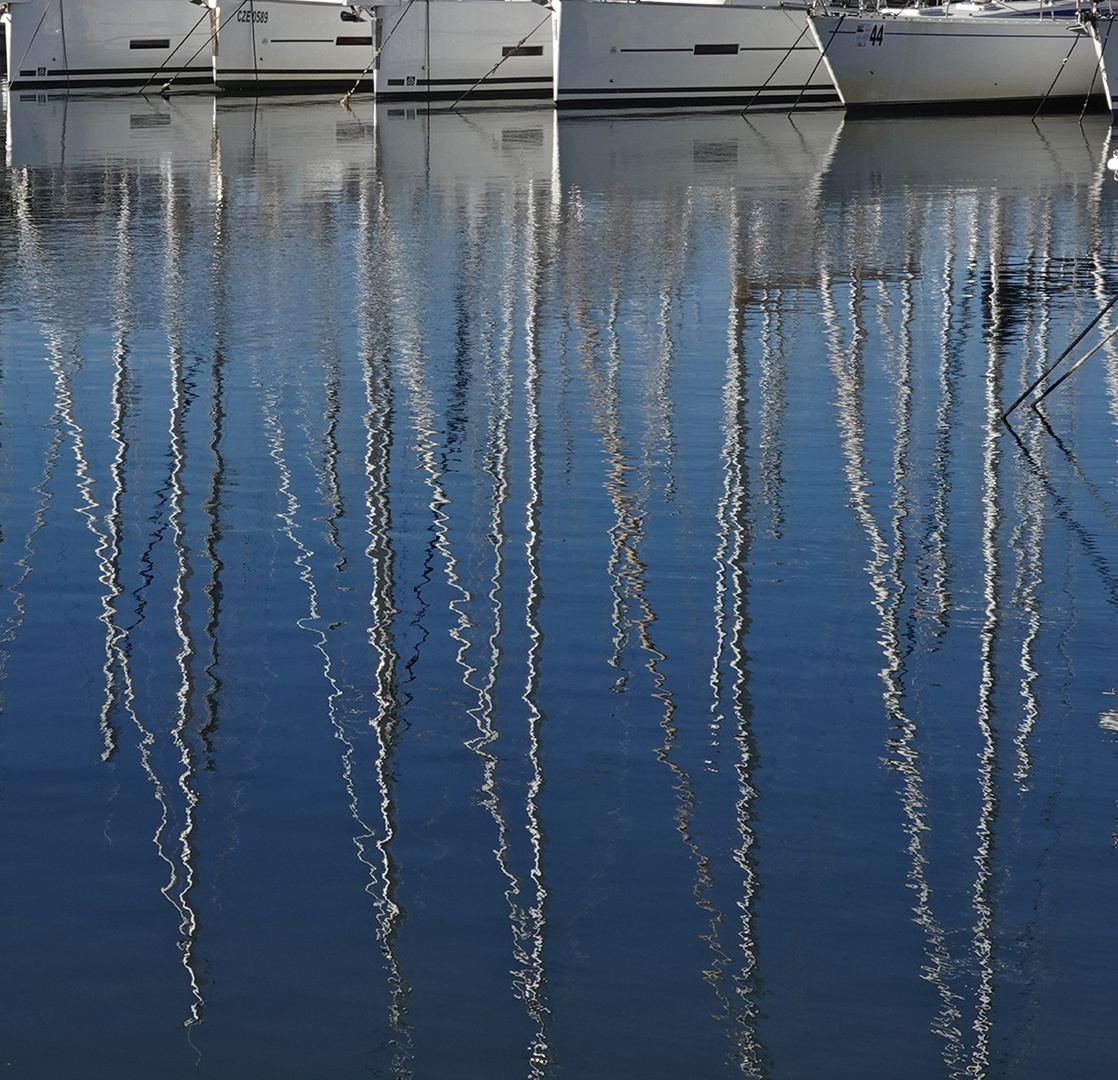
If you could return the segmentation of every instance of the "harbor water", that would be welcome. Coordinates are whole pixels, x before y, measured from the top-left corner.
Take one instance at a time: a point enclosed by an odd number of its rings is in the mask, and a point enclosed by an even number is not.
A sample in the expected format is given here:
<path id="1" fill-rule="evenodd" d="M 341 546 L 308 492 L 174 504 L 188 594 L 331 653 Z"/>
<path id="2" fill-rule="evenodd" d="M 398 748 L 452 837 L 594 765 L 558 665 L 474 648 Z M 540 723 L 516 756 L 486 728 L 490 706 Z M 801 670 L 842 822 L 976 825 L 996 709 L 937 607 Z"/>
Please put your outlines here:
<path id="1" fill-rule="evenodd" d="M 8 99 L 0 210 L 0 1059 L 10 1080 L 345 1080 L 349 1078 L 643 1080 L 1110 1080 L 1118 1052 L 1118 338 L 1104 344 L 1038 408 L 1000 415 L 1118 294 L 1118 186 L 1109 174 L 1109 117 L 844 119 L 841 111 L 649 117 L 558 116 L 550 110 L 427 113 L 363 101 L 31 96 Z M 1086 336 L 1062 369 L 1118 327 L 1116 306 Z"/>

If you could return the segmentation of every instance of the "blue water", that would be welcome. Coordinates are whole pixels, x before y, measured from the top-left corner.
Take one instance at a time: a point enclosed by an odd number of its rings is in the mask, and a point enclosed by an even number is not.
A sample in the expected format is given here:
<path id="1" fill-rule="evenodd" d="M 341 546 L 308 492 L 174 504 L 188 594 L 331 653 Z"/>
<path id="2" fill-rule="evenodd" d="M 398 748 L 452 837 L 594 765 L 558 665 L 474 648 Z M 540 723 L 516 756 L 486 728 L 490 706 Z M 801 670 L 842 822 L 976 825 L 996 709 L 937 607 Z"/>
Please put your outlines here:
<path id="1" fill-rule="evenodd" d="M 9 101 L 0 212 L 0 1061 L 11 1080 L 188 1078 L 808 1078 L 1110 1078 L 1118 1049 L 1118 853 L 1118 347 L 1108 342 L 1035 411 L 999 415 L 1118 292 L 1118 188 L 1105 169 L 1110 130 L 1100 117 L 843 121 L 841 114 L 558 119 L 548 110 L 431 115 L 322 102 L 34 98 Z M 1118 327 L 1112 308 L 1074 356 Z"/>

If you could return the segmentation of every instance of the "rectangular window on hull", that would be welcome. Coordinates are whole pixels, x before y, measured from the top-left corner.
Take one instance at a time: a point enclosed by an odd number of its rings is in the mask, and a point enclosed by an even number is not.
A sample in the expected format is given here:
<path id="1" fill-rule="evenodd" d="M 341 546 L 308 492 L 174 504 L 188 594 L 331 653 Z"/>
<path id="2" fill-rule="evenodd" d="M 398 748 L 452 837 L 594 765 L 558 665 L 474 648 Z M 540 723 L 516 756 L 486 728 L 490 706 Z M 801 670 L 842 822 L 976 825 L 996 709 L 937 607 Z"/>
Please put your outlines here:
<path id="1" fill-rule="evenodd" d="M 503 57 L 518 56 L 542 56 L 543 50 L 542 45 L 533 45 L 531 46 L 519 46 L 503 47 L 502 52 Z"/>
<path id="2" fill-rule="evenodd" d="M 169 49 L 170 45 L 169 39 L 131 39 L 128 47 L 133 50 L 144 49 Z"/>
<path id="3" fill-rule="evenodd" d="M 703 55 L 737 55 L 739 51 L 739 46 L 736 42 L 732 44 L 696 44 L 694 47 L 694 55 L 698 56 Z"/>
<path id="4" fill-rule="evenodd" d="M 336 38 L 336 45 L 341 46 L 363 46 L 372 47 L 372 36 L 340 36 Z"/>

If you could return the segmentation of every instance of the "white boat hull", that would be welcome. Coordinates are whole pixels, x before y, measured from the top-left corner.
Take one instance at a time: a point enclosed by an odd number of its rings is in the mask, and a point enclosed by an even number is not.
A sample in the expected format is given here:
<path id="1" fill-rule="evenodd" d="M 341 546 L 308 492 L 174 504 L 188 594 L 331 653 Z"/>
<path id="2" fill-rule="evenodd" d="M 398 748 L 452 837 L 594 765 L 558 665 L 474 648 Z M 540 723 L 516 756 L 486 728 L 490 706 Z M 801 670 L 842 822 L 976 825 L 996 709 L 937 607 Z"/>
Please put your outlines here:
<path id="1" fill-rule="evenodd" d="M 944 16 L 903 18 L 845 15 L 811 17 L 812 31 L 845 105 L 850 108 L 1000 109 L 1062 103 L 1082 106 L 1091 95 L 1102 93 L 1096 56 L 1089 34 L 1072 30 L 1079 23 L 1069 18 L 961 17 Z"/>
<path id="2" fill-rule="evenodd" d="M 211 12 L 205 7 L 179 0 L 11 0 L 4 18 L 8 85 L 13 90 L 60 88 L 71 90 L 86 88 L 159 86 L 173 77 L 177 86 L 212 84 Z"/>
<path id="3" fill-rule="evenodd" d="M 1118 115 L 1118 17 L 1101 17 L 1095 19 L 1092 26 L 1095 49 L 1099 60 L 1100 76 L 1108 107 L 1113 117 Z"/>
<path id="4" fill-rule="evenodd" d="M 809 33 L 804 9 L 717 4 L 643 2 L 634 4 L 623 0 L 556 0 L 555 101 L 560 108 L 626 108 L 724 105 L 785 106 L 796 104 L 838 104 L 838 96 Z"/>
<path id="5" fill-rule="evenodd" d="M 246 93 L 360 89 L 372 91 L 385 100 L 455 100 L 474 87 L 469 99 L 550 97 L 552 72 L 550 10 L 526 0 L 437 0 L 376 6 L 373 11 L 289 0 L 248 0 L 244 5 L 228 0 L 221 16 L 218 48 L 213 59 L 215 84 L 222 90 Z"/>
<path id="6" fill-rule="evenodd" d="M 375 90 L 378 101 L 406 100 L 453 101 L 468 93 L 467 102 L 500 99 L 550 99 L 552 95 L 552 13 L 549 8 L 524 0 L 434 0 L 418 3 L 376 7 L 383 46 L 375 73 Z"/>
<path id="7" fill-rule="evenodd" d="M 213 81 L 220 90 L 238 92 L 278 92 L 316 89 L 346 91 L 360 79 L 364 88 L 372 90 L 375 37 L 375 19 L 366 11 L 349 11 L 340 6 L 254 0 L 240 4 L 235 0 L 226 0 L 218 9 L 219 25 L 218 46 L 213 55 Z"/>

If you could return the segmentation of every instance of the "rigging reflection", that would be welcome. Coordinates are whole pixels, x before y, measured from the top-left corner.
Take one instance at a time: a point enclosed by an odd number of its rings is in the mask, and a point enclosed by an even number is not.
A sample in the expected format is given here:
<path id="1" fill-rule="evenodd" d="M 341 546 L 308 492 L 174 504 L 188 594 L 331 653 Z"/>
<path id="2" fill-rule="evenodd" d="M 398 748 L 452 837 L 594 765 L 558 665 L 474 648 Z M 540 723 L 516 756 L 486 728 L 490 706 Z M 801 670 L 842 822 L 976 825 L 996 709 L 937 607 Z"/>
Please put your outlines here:
<path id="1" fill-rule="evenodd" d="M 535 1029 L 528 1051 L 529 1076 L 542 1077 L 553 1062 L 547 1027 L 549 1013 L 544 962 L 547 893 L 543 862 L 544 833 L 539 802 L 544 783 L 542 734 L 545 718 L 537 700 L 542 629 L 538 621 L 541 586 L 539 559 L 542 468 L 539 387 L 538 299 L 527 300 L 523 329 L 526 350 L 522 400 L 525 407 L 524 456 L 527 472 L 527 501 L 520 519 L 524 534 L 524 682 L 519 696 L 524 708 L 527 766 L 523 826 L 528 845 L 527 861 L 522 863 L 501 787 L 513 784 L 512 765 L 496 752 L 499 739 L 514 740 L 517 732 L 499 724 L 497 702 L 503 672 L 513 670 L 506 640 L 514 638 L 516 629 L 505 626 L 507 555 L 518 527 L 512 500 L 512 429 L 518 392 L 514 350 L 522 329 L 512 321 L 521 280 L 528 282 L 528 296 L 539 298 L 540 250 L 545 250 L 550 222 L 532 197 L 522 235 L 512 237 L 519 255 L 508 260 L 497 298 L 499 313 L 490 317 L 495 325 L 484 346 L 484 371 L 489 407 L 483 469 L 489 481 L 488 540 L 493 549 L 485 611 L 472 620 L 461 620 L 458 629 L 463 680 L 477 700 L 469 710 L 479 734 L 466 744 L 481 759 L 480 796 L 497 829 L 494 854 L 505 888 L 512 939 L 512 990 Z M 487 652 L 480 661 L 482 680 L 475 686 L 471 678 L 475 671 L 466 655 L 472 646 L 469 630 L 488 625 Z M 468 285 L 485 289 L 481 279 Z"/>
<path id="2" fill-rule="evenodd" d="M 531 775 L 525 798 L 525 827 L 530 841 L 531 863 L 529 872 L 534 891 L 525 910 L 523 904 L 513 908 L 515 957 L 520 966 L 514 975 L 514 983 L 523 998 L 527 1010 L 537 1029 L 530 1051 L 531 1077 L 541 1077 L 551 1062 L 547 1022 L 549 1011 L 545 991 L 546 981 L 544 963 L 547 891 L 543 864 L 544 835 L 539 803 L 544 780 L 542 757 L 542 730 L 545 718 L 537 700 L 543 634 L 538 617 L 542 590 L 540 563 L 542 492 L 541 414 L 540 385 L 541 380 L 538 312 L 529 304 L 525 390 L 527 417 L 528 500 L 523 518 L 527 536 L 524 547 L 528 575 L 525 602 L 525 627 L 529 639 L 522 699 L 526 705 Z M 540 242 L 532 245 L 530 281 L 539 277 Z"/>
<path id="3" fill-rule="evenodd" d="M 908 556 L 907 522 L 913 511 L 910 447 L 913 401 L 911 361 L 912 342 L 904 336 L 896 349 L 899 366 L 891 382 L 894 440 L 891 468 L 892 540 L 878 523 L 874 510 L 866 440 L 864 351 L 868 334 L 861 312 L 867 305 L 864 283 L 854 279 L 848 283 L 845 319 L 836 298 L 842 295 L 839 281 L 823 281 L 823 306 L 830 363 L 834 376 L 836 411 L 850 505 L 868 543 L 871 557 L 866 565 L 885 663 L 879 674 L 889 729 L 887 762 L 902 778 L 901 796 L 909 861 L 908 882 L 915 894 L 914 917 L 924 933 L 928 962 L 921 974 L 936 988 L 940 1006 L 931 1028 L 943 1041 L 943 1056 L 951 1077 L 959 1079 L 969 1075 L 956 961 L 950 946 L 951 935 L 935 913 L 934 891 L 928 875 L 929 799 L 924 775 L 920 727 L 906 707 L 906 636 L 901 623 L 906 590 L 903 573 Z M 903 326 L 911 325 L 912 299 L 910 288 L 902 284 Z"/>
<path id="4" fill-rule="evenodd" d="M 136 95 L 70 95 L 63 91 L 13 93 L 6 90 L 6 159 L 9 169 L 33 168 L 78 169 L 100 162 L 114 167 L 155 168 L 170 158 L 179 164 L 207 162 L 211 159 L 214 103 L 208 95 L 184 95 L 169 99 Z"/>
<path id="5" fill-rule="evenodd" d="M 175 566 L 172 593 L 172 617 L 178 648 L 175 658 L 179 673 L 176 716 L 171 733 L 181 767 L 177 782 L 182 795 L 182 822 L 178 837 L 179 883 L 166 886 L 165 893 L 179 914 L 180 947 L 193 998 L 187 1027 L 202 1021 L 204 1001 L 196 969 L 198 918 L 191 896 L 196 880 L 195 853 L 196 810 L 201 797 L 195 785 L 199 748 L 196 744 L 194 662 L 198 653 L 190 608 L 190 582 L 194 575 L 186 512 L 188 452 L 187 433 L 189 414 L 198 397 L 197 384 L 201 360 L 187 361 L 184 354 L 186 288 L 182 272 L 183 242 L 170 211 L 166 222 L 164 275 L 169 301 L 168 344 L 171 352 L 169 379 L 171 391 L 168 430 L 171 466 L 168 520 Z M 165 174 L 164 206 L 174 207 L 177 196 L 171 179 Z"/>
<path id="6" fill-rule="evenodd" d="M 1066 236 L 1093 232 L 1098 223 L 1059 193 L 1051 166 L 1094 192 L 1100 171 L 1092 129 L 1006 124 L 984 149 L 985 128 L 969 119 L 890 123 L 892 141 L 887 147 L 872 124 L 847 122 L 825 184 L 828 196 L 843 207 L 854 192 L 849 220 L 873 205 L 868 193 L 892 207 L 891 224 L 904 215 L 912 277 L 893 284 L 867 268 L 869 240 L 848 280 L 836 273 L 824 283 L 824 311 L 847 490 L 853 515 L 869 545 L 868 575 L 883 655 L 883 700 L 891 731 L 886 764 L 898 771 L 914 907 L 928 960 L 922 974 L 936 987 L 941 1005 L 931 1028 L 943 1041 L 944 1062 L 954 1078 L 990 1076 L 996 1068 L 994 1025 L 996 1000 L 1012 982 L 1034 983 L 1030 952 L 1009 968 L 1003 900 L 1013 826 L 1001 786 L 1012 772 L 1019 816 L 1035 783 L 1034 749 L 1042 713 L 1038 657 L 1047 620 L 1042 605 L 1048 509 L 1043 484 L 1026 476 L 1015 490 L 1004 467 L 994 411 L 1012 362 L 1047 350 L 1059 306 L 1035 300 L 1057 294 L 1051 283 L 1075 273 L 1078 264 L 1063 254 Z M 943 846 L 938 755 L 943 754 L 934 724 L 920 713 L 934 656 L 961 649 L 976 662 L 976 817 L 973 828 L 973 869 L 967 874 L 967 943 L 961 948 L 951 889 L 933 888 L 933 861 Z M 981 514 L 976 525 L 981 598 L 975 649 L 964 647 L 968 586 L 961 578 L 963 536 L 971 519 L 950 503 L 961 465 L 972 454 L 981 464 Z M 911 336 L 926 310 L 926 283 L 937 290 L 940 326 L 933 369 L 920 365 L 923 338 Z M 982 424 L 972 452 L 964 410 L 966 378 L 973 362 L 983 387 Z M 881 422 L 879 373 L 867 371 L 867 359 L 888 348 L 891 370 L 887 385 L 890 422 L 883 438 Z M 1032 941 L 1044 899 L 1044 875 L 1037 872 L 1037 893 L 1020 901 L 1030 913 L 1017 941 Z M 1035 1003 L 1024 994 L 1013 1044 L 1025 1046 L 1037 1021 Z M 945 177 L 969 146 L 974 189 L 953 186 Z M 980 364 L 967 354 L 967 330 L 978 322 L 987 327 Z M 1017 693 L 1010 733 L 1000 696 L 1011 678 Z M 1007 153 L 1020 163 L 1011 181 L 995 181 Z M 921 370 L 936 371 L 934 399 L 922 392 Z M 927 413 L 932 419 L 926 451 L 914 438 Z M 1009 265 L 1008 251 L 1032 252 L 1024 269 Z M 1036 461 L 1042 456 L 1035 429 L 1025 439 Z M 875 475 L 874 458 L 884 444 L 891 458 Z M 999 652 L 1011 641 L 1016 652 L 1010 665 Z M 865 312 L 878 311 L 878 327 L 870 326 Z"/>
<path id="7" fill-rule="evenodd" d="M 27 614 L 27 590 L 28 580 L 34 571 L 38 535 L 43 530 L 54 501 L 55 472 L 62 457 L 64 445 L 63 414 L 57 403 L 57 396 L 51 404 L 51 412 L 42 426 L 51 433 L 43 453 L 41 478 L 29 488 L 36 500 L 21 550 L 13 562 L 11 578 L 4 587 L 10 609 L 5 615 L 0 634 L 0 715 L 3 711 L 5 684 L 8 673 L 12 647 L 17 640 Z M 115 736 L 111 729 L 103 729 L 106 751 L 113 745 Z M 6 426 L 0 416 L 0 426 Z M 4 377 L 0 373 L 0 387 Z"/>
<path id="8" fill-rule="evenodd" d="M 417 789 L 443 767 L 485 811 L 469 839 L 496 837 L 477 874 L 498 885 L 483 916 L 498 927 L 474 954 L 498 962 L 497 983 L 535 1080 L 559 1070 L 562 989 L 549 988 L 549 961 L 562 954 L 544 825 L 572 836 L 575 813 L 547 793 L 550 768 L 579 754 L 549 740 L 547 665 L 567 661 L 552 641 L 544 588 L 567 589 L 542 542 L 550 504 L 576 491 L 605 550 L 601 638 L 582 653 L 646 725 L 623 734 L 645 740 L 645 773 L 622 778 L 653 805 L 676 867 L 685 1007 L 718 1014 L 711 1045 L 747 1076 L 772 1076 L 769 1036 L 785 1022 L 763 1013 L 762 948 L 789 947 L 761 919 L 762 836 L 783 839 L 788 822 L 759 820 L 769 730 L 754 715 L 756 621 L 772 598 L 749 579 L 764 541 L 784 559 L 801 514 L 792 378 L 825 383 L 838 429 L 840 519 L 860 555 L 827 568 L 870 595 L 858 614 L 870 654 L 870 705 L 880 699 L 886 731 L 869 737 L 869 762 L 884 754 L 897 827 L 885 845 L 911 950 L 917 1034 L 955 1080 L 981 1080 L 999 1071 L 995 1021 L 1019 972 L 1010 961 L 1004 881 L 1033 875 L 1007 854 L 1026 796 L 1043 787 L 1045 640 L 1055 582 L 1044 583 L 1054 513 L 1117 604 L 1118 580 L 1074 501 L 1051 486 L 1053 464 L 1078 469 L 1071 451 L 1031 419 L 1019 443 L 1027 469 L 1018 481 L 989 422 L 1028 358 L 1056 332 L 1056 313 L 1011 311 L 1036 278 L 1006 276 L 1007 232 L 1017 227 L 1037 263 L 1054 261 L 1064 212 L 1053 200 L 957 191 L 894 191 L 887 171 L 813 247 L 820 185 L 843 202 L 841 169 L 819 180 L 840 122 L 827 118 L 811 138 L 784 117 L 657 122 L 673 136 L 663 175 L 651 177 L 641 125 L 623 135 L 617 121 L 392 116 L 368 125 L 346 114 L 299 147 L 299 132 L 330 116 L 319 102 L 266 108 L 219 102 L 211 254 L 192 266 L 215 279 L 216 347 L 197 348 L 186 193 L 166 169 L 152 215 L 136 199 L 137 169 L 103 165 L 84 173 L 113 256 L 105 360 L 98 370 L 71 337 L 80 306 L 46 326 L 49 428 L 24 514 L 24 546 L 3 593 L 0 681 L 21 628 L 41 530 L 58 498 L 66 455 L 95 604 L 99 750 L 154 814 L 159 887 L 146 896 L 166 923 L 174 908 L 194 1027 L 208 1007 L 198 897 L 217 730 L 231 695 L 223 685 L 225 531 L 244 528 L 231 505 L 285 552 L 283 598 L 327 746 L 326 785 L 340 801 L 331 830 L 355 846 L 366 907 L 390 1071 L 410 1078 L 423 1051 L 411 982 L 434 919 L 406 922 L 403 885 L 424 895 L 397 777 L 411 696 L 429 692 L 466 730 L 450 734 L 453 762 L 419 749 L 405 761 Z M 331 291 L 315 350 L 267 353 L 273 308 L 254 323 L 251 273 L 234 285 L 233 234 L 251 259 L 286 231 L 299 200 L 315 201 L 313 267 Z M 50 171 L 12 177 L 13 213 L 30 282 L 40 259 Z M 146 276 L 136 255 L 141 215 L 162 256 L 158 364 L 141 357 Z M 826 369 L 803 374 L 796 352 L 822 307 Z M 894 227 L 894 263 L 879 263 L 874 230 Z M 964 673 L 944 692 L 933 665 L 948 654 Z M 961 510 L 964 471 L 981 477 L 980 498 Z M 559 193 L 550 139 L 558 129 L 567 192 Z M 1086 484 L 1106 522 L 1118 520 L 1101 487 Z M 271 203 L 263 225 L 239 211 L 255 200 Z M 270 267 L 267 287 L 297 282 L 305 262 L 287 276 Z M 270 638 L 261 663 L 281 664 L 288 656 Z M 593 872 L 593 853 L 578 851 L 572 872 Z M 807 437 L 833 444 L 830 416 Z M 257 357 L 254 378 L 244 377 L 239 348 Z M 278 493 L 279 516 L 250 517 Z M 926 703 L 954 693 L 950 718 Z M 262 416 L 266 446 L 246 448 Z M 788 280 L 773 271 L 788 240 Z M 762 151 L 754 187 L 745 161 Z M 456 174 L 451 158 L 481 152 Z M 571 415 L 583 389 L 589 416 Z M 617 845 L 622 827 L 593 842 Z"/>
<path id="9" fill-rule="evenodd" d="M 604 343 L 591 342 L 584 364 L 594 427 L 602 444 L 605 490 L 611 507 L 610 552 L 607 571 L 612 599 L 612 653 L 607 662 L 617 671 L 613 693 L 636 691 L 630 657 L 641 660 L 649 680 L 643 688 L 653 702 L 663 741 L 653 752 L 670 773 L 674 795 L 674 823 L 695 868 L 693 894 L 707 924 L 703 936 L 715 957 L 704 977 L 726 1004 L 717 967 L 727 958 L 719 939 L 722 916 L 710 898 L 714 885 L 711 856 L 701 846 L 693 822 L 698 798 L 693 777 L 680 760 L 678 698 L 667 673 L 669 658 L 658 645 L 657 616 L 649 596 L 649 569 L 643 553 L 650 514 L 650 501 L 658 474 L 663 474 L 663 497 L 670 503 L 675 485 L 672 384 L 677 362 L 674 334 L 688 236 L 693 224 L 687 206 L 677 206 L 666 216 L 663 230 L 656 238 L 660 256 L 654 327 L 649 342 L 638 342 L 637 351 L 648 356 L 633 387 L 626 381 L 630 342 L 624 341 L 625 297 L 621 238 L 626 232 L 623 214 L 611 223 L 611 268 Z M 632 389 L 644 431 L 630 434 L 626 394 Z M 636 211 L 626 199 L 625 213 Z"/>
<path id="10" fill-rule="evenodd" d="M 746 650 L 748 561 L 752 532 L 749 522 L 745 315 L 752 297 L 745 283 L 760 274 L 750 260 L 760 258 L 745 238 L 769 236 L 789 172 L 771 178 L 773 198 L 751 204 L 752 228 L 746 228 L 743 201 L 735 197 L 698 198 L 686 185 L 705 186 L 736 165 L 738 130 L 724 118 L 704 118 L 694 131 L 689 118 L 686 134 L 695 138 L 694 154 L 681 161 L 670 158 L 653 179 L 637 165 L 646 131 L 629 132 L 613 121 L 583 121 L 560 128 L 564 174 L 573 213 L 592 221 L 604 209 L 604 265 L 579 266 L 587 281 L 576 308 L 582 366 L 604 463 L 604 487 L 610 507 L 611 666 L 617 670 L 614 692 L 633 692 L 640 673 L 629 656 L 639 657 L 664 736 L 655 753 L 672 775 L 675 823 L 695 871 L 692 893 L 705 922 L 701 937 L 711 956 L 702 976 L 718 998 L 733 1060 L 743 1074 L 769 1076 L 768 1057 L 757 1033 L 759 984 L 753 906 L 758 886 L 754 833 L 756 748 L 752 737 Z M 677 328 L 683 323 L 681 289 L 696 233 L 712 225 L 731 239 L 732 295 L 726 370 L 722 387 L 722 492 L 718 502 L 715 562 L 715 648 L 710 679 L 713 698 L 702 789 L 686 762 L 697 754 L 679 721 L 679 697 L 669 678 L 670 658 L 659 641 L 658 617 L 649 593 L 650 569 L 643 554 L 652 521 L 651 497 L 661 472 L 665 502 L 676 499 Z M 710 756 L 724 740 L 736 747 L 735 839 L 730 850 L 742 883 L 733 898 L 739 921 L 732 923 L 715 898 L 723 890 L 719 863 L 695 818 L 706 798 L 705 773 L 717 773 Z M 650 246 L 644 274 L 659 273 L 653 333 L 630 340 L 624 269 L 634 233 Z M 769 404 L 767 472 L 774 505 L 779 498 L 779 402 Z M 782 127 L 758 142 L 768 156 L 787 168 L 792 160 L 787 141 L 793 129 Z M 655 231 L 640 222 L 640 195 L 647 184 L 667 206 Z M 820 161 L 818 143 L 794 161 L 794 175 L 811 174 Z M 761 349 L 779 353 L 778 320 L 771 319 Z M 633 435 L 627 407 L 630 392 L 638 403 L 644 429 Z M 606 177 L 594 170 L 619 161 L 627 166 Z M 590 152 L 607 135 L 612 139 L 608 154 Z M 757 183 L 766 194 L 764 166 Z M 598 197 L 602 187 L 610 192 L 609 202 Z M 634 368 L 632 355 L 649 358 Z M 723 938 L 730 924 L 734 945 Z M 603 277 L 610 287 L 601 298 Z"/>
<path id="11" fill-rule="evenodd" d="M 370 266 L 394 266 L 394 232 L 383 225 L 388 217 L 384 189 L 378 182 L 365 191 L 359 203 L 358 239 L 365 257 L 359 261 L 358 318 L 365 403 L 363 471 L 367 562 L 371 579 L 367 641 L 373 652 L 373 710 L 368 722 L 376 738 L 376 755 L 373 768 L 378 796 L 379 822 L 356 838 L 361 861 L 370 867 L 369 893 L 377 911 L 377 938 L 386 969 L 389 991 L 388 1020 L 393 1042 L 392 1075 L 403 1078 L 412 1076 L 413 1036 L 407 1013 L 411 991 L 398 956 L 397 942 L 406 913 L 397 899 L 398 871 L 393 849 L 396 833 L 395 780 L 392 767 L 403 724 L 399 647 L 396 638 L 397 553 L 393 540 L 391 468 L 395 443 L 396 395 L 390 360 L 394 327 L 386 312 Z"/>
<path id="12" fill-rule="evenodd" d="M 130 407 L 133 396 L 129 341 L 137 318 L 130 303 L 135 273 L 131 236 L 133 202 L 132 177 L 124 172 L 117 177 L 114 222 L 116 234 L 114 287 L 117 297 L 113 336 L 110 394 L 109 441 L 112 448 L 106 504 L 99 501 L 96 472 L 87 449 L 88 438 L 77 414 L 77 398 L 71 380 L 83 370 L 80 357 L 67 364 L 58 348 L 47 362 L 55 376 L 59 415 L 70 437 L 80 502 L 77 508 L 94 540 L 102 592 L 100 618 L 105 628 L 104 695 L 99 721 L 104 742 L 102 760 L 112 763 L 119 748 L 119 733 L 114 717 L 122 710 L 137 730 L 139 763 L 155 798 L 158 821 L 152 841 L 168 877 L 159 890 L 179 915 L 179 946 L 192 998 L 186 1026 L 200 1021 L 204 1002 L 194 956 L 197 920 L 189 895 L 194 876 L 191 840 L 197 796 L 192 786 L 193 761 L 185 737 L 190 695 L 189 658 L 193 652 L 184 612 L 190 567 L 182 536 L 182 502 L 181 469 L 185 459 L 182 426 L 184 408 L 181 357 L 172 358 L 171 384 L 174 401 L 169 421 L 171 470 L 165 484 L 170 493 L 168 524 L 173 533 L 177 567 L 171 616 L 181 648 L 175 660 L 182 680 L 176 695 L 178 716 L 169 733 L 183 767 L 174 783 L 183 793 L 185 805 L 179 809 L 171 795 L 172 784 L 161 775 L 158 729 L 144 718 L 146 699 L 138 692 L 133 667 L 133 634 L 146 617 L 141 595 L 147 584 L 139 586 L 135 621 L 123 626 L 119 606 L 125 588 L 120 564 L 125 533 L 124 495 L 127 489 Z M 182 821 L 176 843 L 169 835 L 176 820 Z M 157 544 L 162 530 L 157 529 L 150 542 Z"/>
<path id="13" fill-rule="evenodd" d="M 748 370 L 746 349 L 748 297 L 741 284 L 748 276 L 738 273 L 731 298 L 723 398 L 721 462 L 722 484 L 716 511 L 715 592 L 715 648 L 710 678 L 712 694 L 711 745 L 715 749 L 728 734 L 738 748 L 734 768 L 739 792 L 733 809 L 738 834 L 732 857 L 742 877 L 735 954 L 729 953 L 716 934 L 721 912 L 712 922 L 710 944 L 716 960 L 707 976 L 721 999 L 737 1066 L 745 1075 L 760 1079 L 771 1075 L 769 1056 L 758 1035 L 760 979 L 755 909 L 760 883 L 755 832 L 758 752 L 754 734 L 747 638 L 751 623 L 749 608 L 749 569 L 752 540 L 749 459 Z M 762 315 L 760 392 L 762 400 L 762 426 L 760 464 L 766 500 L 774 512 L 773 531 L 779 534 L 780 496 L 779 446 L 783 399 L 781 378 L 774 376 L 770 357 L 781 352 L 770 332 L 778 326 L 767 309 Z M 737 198 L 731 205 L 732 266 L 742 266 L 747 227 Z M 733 999 L 719 989 L 732 965 Z"/>

